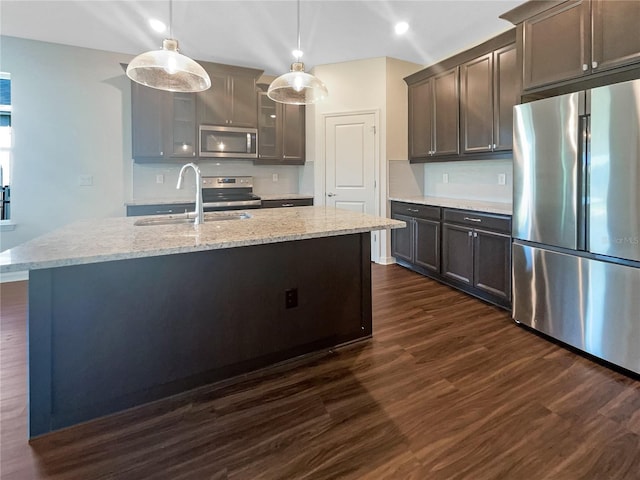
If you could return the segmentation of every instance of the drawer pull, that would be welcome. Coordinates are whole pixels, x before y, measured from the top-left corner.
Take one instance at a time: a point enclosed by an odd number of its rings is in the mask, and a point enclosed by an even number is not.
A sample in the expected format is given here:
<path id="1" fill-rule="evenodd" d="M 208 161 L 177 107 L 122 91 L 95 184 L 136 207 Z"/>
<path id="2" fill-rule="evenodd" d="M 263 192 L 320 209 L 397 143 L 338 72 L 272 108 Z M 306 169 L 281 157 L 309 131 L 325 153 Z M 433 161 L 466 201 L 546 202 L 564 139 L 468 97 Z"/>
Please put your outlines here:
<path id="1" fill-rule="evenodd" d="M 283 207 L 292 207 L 295 205 L 292 203 L 284 203 L 280 205 Z"/>
<path id="2" fill-rule="evenodd" d="M 173 210 L 171 209 L 167 210 L 156 210 L 155 214 L 169 214 L 173 213 Z"/>
<path id="3" fill-rule="evenodd" d="M 478 218 L 464 217 L 464 220 L 480 223 L 482 222 L 482 219 Z"/>
<path id="4" fill-rule="evenodd" d="M 419 209 L 415 209 L 407 208 L 407 211 L 417 213 L 419 212 Z"/>

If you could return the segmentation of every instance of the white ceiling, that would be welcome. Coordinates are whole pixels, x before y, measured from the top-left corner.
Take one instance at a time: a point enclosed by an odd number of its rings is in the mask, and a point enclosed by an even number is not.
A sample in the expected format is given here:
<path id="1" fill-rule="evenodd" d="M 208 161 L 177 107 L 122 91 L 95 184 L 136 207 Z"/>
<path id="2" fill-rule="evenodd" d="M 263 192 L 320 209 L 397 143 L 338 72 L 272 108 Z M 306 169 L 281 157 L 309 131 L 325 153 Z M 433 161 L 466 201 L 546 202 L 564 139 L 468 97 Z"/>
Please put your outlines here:
<path id="1" fill-rule="evenodd" d="M 411 1 L 379 0 L 301 0 L 301 45 L 307 70 L 317 65 L 374 57 L 387 56 L 428 65 L 481 42 L 512 27 L 509 22 L 499 19 L 499 15 L 522 3 L 522 0 L 415 0 Z M 268 74 L 279 74 L 287 71 L 293 58 L 290 53 L 296 44 L 296 0 L 173 0 L 173 33 L 180 43 L 181 52 L 195 59 L 261 68 Z M 0 32 L 5 35 L 131 54 L 159 48 L 164 35 L 151 31 L 146 20 L 152 16 L 169 23 L 169 0 L 68 0 L 62 1 L 0 0 Z M 394 23 L 401 20 L 409 22 L 411 29 L 404 37 L 397 37 L 393 31 Z"/>

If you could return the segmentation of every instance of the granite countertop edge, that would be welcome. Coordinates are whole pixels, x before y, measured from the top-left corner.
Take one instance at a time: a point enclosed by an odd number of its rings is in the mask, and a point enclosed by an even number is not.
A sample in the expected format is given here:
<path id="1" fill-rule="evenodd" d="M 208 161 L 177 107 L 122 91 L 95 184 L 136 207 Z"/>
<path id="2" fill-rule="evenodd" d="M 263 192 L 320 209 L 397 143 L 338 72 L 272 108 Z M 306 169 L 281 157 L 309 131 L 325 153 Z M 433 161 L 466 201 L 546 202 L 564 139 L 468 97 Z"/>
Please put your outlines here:
<path id="1" fill-rule="evenodd" d="M 332 208 L 321 207 L 294 207 L 286 209 L 260 209 L 251 211 L 252 218 L 245 220 L 214 222 L 207 222 L 197 227 L 188 224 L 153 226 L 135 226 L 134 222 L 145 217 L 120 217 L 79 221 L 0 253 L 0 273 L 5 273 L 112 261 L 240 247 L 334 236 L 363 233 L 372 231 L 405 227 L 405 222 Z"/>
<path id="2" fill-rule="evenodd" d="M 406 196 L 394 196 L 389 197 L 389 201 L 397 201 L 416 204 L 428 205 L 467 210 L 512 216 L 512 203 L 491 202 L 476 200 L 440 197 Z"/>

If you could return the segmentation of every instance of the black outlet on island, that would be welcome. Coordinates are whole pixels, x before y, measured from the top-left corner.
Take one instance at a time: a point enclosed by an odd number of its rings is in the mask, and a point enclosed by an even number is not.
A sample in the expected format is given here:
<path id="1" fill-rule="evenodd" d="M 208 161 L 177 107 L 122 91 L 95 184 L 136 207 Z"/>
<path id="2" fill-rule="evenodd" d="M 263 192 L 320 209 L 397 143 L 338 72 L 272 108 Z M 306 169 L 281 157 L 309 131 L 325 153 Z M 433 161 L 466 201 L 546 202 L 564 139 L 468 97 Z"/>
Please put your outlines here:
<path id="1" fill-rule="evenodd" d="M 285 308 L 288 308 L 286 309 L 297 307 L 298 303 L 298 292 L 297 288 L 293 288 L 285 290 Z"/>

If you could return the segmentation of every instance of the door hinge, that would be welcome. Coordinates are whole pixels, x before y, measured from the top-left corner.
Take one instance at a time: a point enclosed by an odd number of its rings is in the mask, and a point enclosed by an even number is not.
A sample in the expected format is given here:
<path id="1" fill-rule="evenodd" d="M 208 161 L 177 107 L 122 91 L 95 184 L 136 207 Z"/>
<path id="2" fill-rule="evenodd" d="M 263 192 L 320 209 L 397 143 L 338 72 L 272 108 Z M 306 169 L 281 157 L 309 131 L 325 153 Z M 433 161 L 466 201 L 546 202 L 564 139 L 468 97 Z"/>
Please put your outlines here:
<path id="1" fill-rule="evenodd" d="M 376 132 L 376 127 L 375 125 L 371 127 L 372 131 L 372 132 L 375 136 Z"/>

